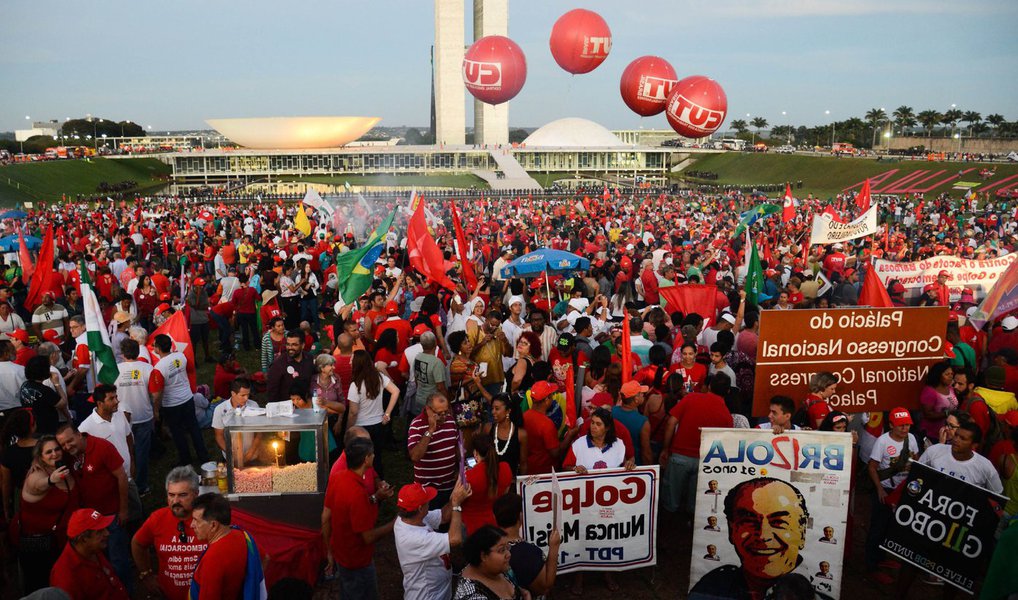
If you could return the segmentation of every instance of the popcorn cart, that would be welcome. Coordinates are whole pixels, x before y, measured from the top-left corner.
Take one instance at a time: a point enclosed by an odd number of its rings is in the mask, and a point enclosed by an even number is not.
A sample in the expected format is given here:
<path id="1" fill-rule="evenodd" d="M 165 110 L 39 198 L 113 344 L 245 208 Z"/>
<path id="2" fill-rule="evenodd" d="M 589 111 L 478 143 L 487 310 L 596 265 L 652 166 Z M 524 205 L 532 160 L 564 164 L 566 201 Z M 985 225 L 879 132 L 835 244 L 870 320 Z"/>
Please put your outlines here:
<path id="1" fill-rule="evenodd" d="M 327 424 L 326 413 L 307 409 L 294 409 L 291 415 L 271 416 L 262 409 L 228 414 L 223 425 L 226 443 L 227 498 L 239 508 L 271 520 L 311 528 L 319 528 L 329 472 Z"/>

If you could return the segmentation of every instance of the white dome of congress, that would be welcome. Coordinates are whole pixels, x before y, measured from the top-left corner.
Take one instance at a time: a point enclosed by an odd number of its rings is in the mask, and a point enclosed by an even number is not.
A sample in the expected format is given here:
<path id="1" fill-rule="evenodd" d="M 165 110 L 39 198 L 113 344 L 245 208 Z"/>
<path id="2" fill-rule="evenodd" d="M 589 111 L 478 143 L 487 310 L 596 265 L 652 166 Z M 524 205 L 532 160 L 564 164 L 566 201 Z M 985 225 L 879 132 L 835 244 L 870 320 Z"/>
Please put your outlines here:
<path id="1" fill-rule="evenodd" d="M 563 118 L 549 123 L 538 129 L 525 139 L 524 144 L 529 147 L 606 147 L 627 146 L 620 139 L 605 127 L 595 122 L 581 118 Z"/>

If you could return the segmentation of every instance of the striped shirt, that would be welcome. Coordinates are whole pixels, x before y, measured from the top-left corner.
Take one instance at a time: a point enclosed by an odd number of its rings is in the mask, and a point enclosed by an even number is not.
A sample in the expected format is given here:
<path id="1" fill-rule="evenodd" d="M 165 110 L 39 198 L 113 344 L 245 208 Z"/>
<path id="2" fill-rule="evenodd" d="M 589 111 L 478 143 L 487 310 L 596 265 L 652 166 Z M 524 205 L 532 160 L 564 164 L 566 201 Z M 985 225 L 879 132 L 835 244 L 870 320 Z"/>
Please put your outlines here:
<path id="1" fill-rule="evenodd" d="M 459 464 L 459 433 L 454 420 L 450 415 L 435 430 L 424 455 L 414 466 L 414 481 L 423 485 L 430 485 L 441 491 L 452 490 L 456 480 Z M 407 446 L 410 451 L 421 439 L 428 430 L 428 419 L 426 409 L 413 420 L 409 428 Z"/>

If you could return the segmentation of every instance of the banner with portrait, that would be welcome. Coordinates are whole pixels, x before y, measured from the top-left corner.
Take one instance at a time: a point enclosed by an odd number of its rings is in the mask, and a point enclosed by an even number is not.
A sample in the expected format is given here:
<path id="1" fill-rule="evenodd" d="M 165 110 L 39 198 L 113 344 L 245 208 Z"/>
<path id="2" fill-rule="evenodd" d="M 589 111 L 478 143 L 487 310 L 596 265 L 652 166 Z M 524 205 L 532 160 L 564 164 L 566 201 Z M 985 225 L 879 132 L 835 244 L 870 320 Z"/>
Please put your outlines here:
<path id="1" fill-rule="evenodd" d="M 981 580 L 995 544 L 995 534 L 1007 497 L 994 493 L 922 464 L 913 461 L 892 521 L 881 547 L 899 558 L 908 562 L 970 594 L 974 594 L 977 581 Z"/>
<path id="2" fill-rule="evenodd" d="M 840 598 L 853 451 L 850 433 L 791 431 L 779 434 L 767 429 L 701 429 L 700 459 L 695 494 L 695 515 L 690 573 L 690 598 L 739 597 L 812 587 L 818 598 Z"/>
<path id="3" fill-rule="evenodd" d="M 521 535 L 524 540 L 535 544 L 547 552 L 550 533 L 557 526 L 562 538 L 558 561 L 558 574 L 581 570 L 628 570 L 656 564 L 657 511 L 659 487 L 659 466 L 647 466 L 628 471 L 620 469 L 592 470 L 584 474 L 566 473 L 518 477 L 520 492 L 524 502 Z"/>

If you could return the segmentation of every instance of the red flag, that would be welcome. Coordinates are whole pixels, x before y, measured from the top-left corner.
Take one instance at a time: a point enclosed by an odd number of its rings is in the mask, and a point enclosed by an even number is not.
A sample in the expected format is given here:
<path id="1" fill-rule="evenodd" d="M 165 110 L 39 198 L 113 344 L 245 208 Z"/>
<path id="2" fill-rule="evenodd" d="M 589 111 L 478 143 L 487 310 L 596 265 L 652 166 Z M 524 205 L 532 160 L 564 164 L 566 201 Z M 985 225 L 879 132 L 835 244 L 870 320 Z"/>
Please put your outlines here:
<path id="1" fill-rule="evenodd" d="M 623 384 L 632 378 L 632 358 L 629 315 L 623 317 L 623 327 L 621 345 L 621 353 L 622 378 Z"/>
<path id="2" fill-rule="evenodd" d="M 47 228 L 37 262 L 33 269 L 34 273 L 24 305 L 30 310 L 34 309 L 40 302 L 43 293 L 52 291 L 54 287 L 60 289 L 59 281 L 53 280 L 63 280 L 54 269 L 54 258 L 53 227 L 50 223 Z M 22 240 L 22 252 L 27 253 Z M 63 294 L 54 294 L 55 298 Z"/>
<path id="3" fill-rule="evenodd" d="M 451 290 L 455 289 L 455 285 L 448 277 L 443 269 L 444 261 L 443 253 L 428 231 L 424 213 L 424 202 L 420 201 L 408 223 L 407 232 L 407 245 L 409 260 L 412 266 L 429 280 L 439 284 Z"/>
<path id="4" fill-rule="evenodd" d="M 915 210 L 915 216 L 917 221 L 921 220 L 923 208 L 926 200 L 921 200 L 918 204 Z"/>
<path id="5" fill-rule="evenodd" d="M 795 216 L 794 204 L 792 194 L 789 183 L 786 183 L 786 188 L 783 201 L 782 222 L 785 223 L 792 221 Z"/>
<path id="6" fill-rule="evenodd" d="M 833 221 L 837 223 L 845 223 L 845 221 L 832 206 L 827 205 L 822 213 L 830 215 Z"/>
<path id="7" fill-rule="evenodd" d="M 870 208 L 871 202 L 870 180 L 867 178 L 864 182 L 861 191 L 856 195 L 855 201 L 861 212 L 865 212 Z"/>
<path id="8" fill-rule="evenodd" d="M 681 285 L 659 288 L 659 294 L 664 300 L 669 312 L 680 311 L 685 315 L 696 313 L 712 324 L 715 322 L 717 287 L 712 285 L 696 284 L 683 284 Z"/>
<path id="9" fill-rule="evenodd" d="M 454 201 L 450 199 L 452 216 L 455 232 L 458 258 L 461 263 L 463 278 L 468 291 L 472 292 L 477 284 L 477 279 L 472 264 L 466 255 L 468 246 L 466 240 L 459 215 Z"/>
<path id="10" fill-rule="evenodd" d="M 575 389 L 575 377 L 571 363 L 567 368 L 566 377 L 566 387 L 565 394 L 566 400 L 565 419 L 568 427 L 572 428 L 575 424 L 577 412 L 576 408 Z"/>
<path id="11" fill-rule="evenodd" d="M 893 304 L 886 289 L 875 272 L 875 269 L 871 263 L 866 270 L 865 278 L 858 297 L 858 306 L 882 307 L 891 308 Z"/>
<path id="12" fill-rule="evenodd" d="M 153 350 L 153 344 L 156 336 L 162 334 L 168 335 L 173 341 L 175 350 L 182 352 L 187 360 L 186 372 L 193 392 L 197 390 L 196 368 L 194 350 L 187 323 L 182 312 L 177 311 L 162 325 L 149 335 L 147 346 L 151 354 Z"/>
<path id="13" fill-rule="evenodd" d="M 19 229 L 19 260 L 22 271 L 22 282 L 28 284 L 34 274 L 35 268 L 31 260 L 31 256 L 24 239 L 23 233 L 21 229 Z"/>

